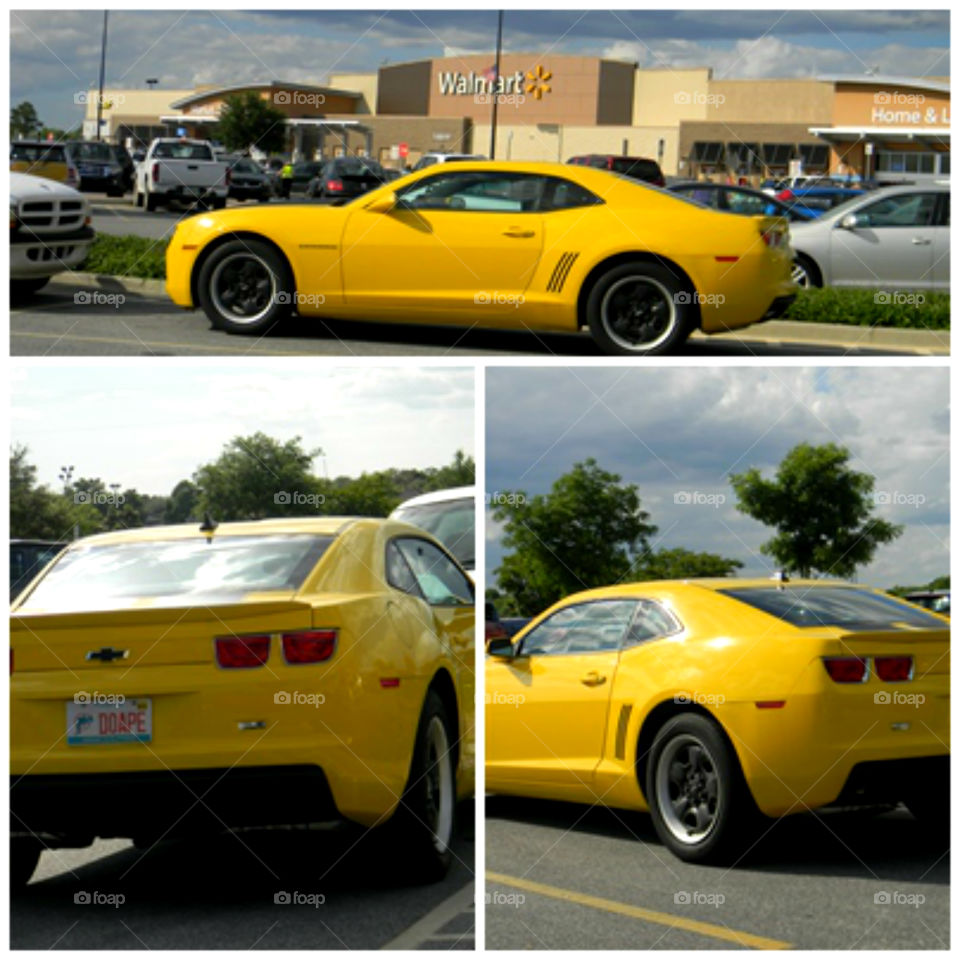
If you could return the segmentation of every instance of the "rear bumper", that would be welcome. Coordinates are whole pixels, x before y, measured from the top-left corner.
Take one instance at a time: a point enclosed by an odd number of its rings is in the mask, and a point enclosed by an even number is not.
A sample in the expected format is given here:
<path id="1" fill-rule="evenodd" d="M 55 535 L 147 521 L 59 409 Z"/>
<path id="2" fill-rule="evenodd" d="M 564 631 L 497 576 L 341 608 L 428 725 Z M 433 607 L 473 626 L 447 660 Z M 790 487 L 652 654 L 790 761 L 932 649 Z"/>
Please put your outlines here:
<path id="1" fill-rule="evenodd" d="M 792 304 L 796 299 L 797 294 L 789 294 L 791 295 L 782 296 L 775 298 L 769 309 L 762 319 L 765 321 L 778 318 L 784 315 Z"/>
<path id="2" fill-rule="evenodd" d="M 318 766 L 300 765 L 167 770 L 118 773 L 13 776 L 11 780 L 11 832 L 70 837 L 140 837 L 216 831 L 226 828 L 266 826 L 328 821 L 340 818 L 323 770 Z"/>
<path id="3" fill-rule="evenodd" d="M 936 793 L 948 792 L 950 779 L 950 759 L 948 755 L 900 760 L 890 760 L 859 763 L 852 769 L 840 794 L 834 803 L 839 806 L 898 802 L 904 799 L 904 785 L 922 786 Z"/>

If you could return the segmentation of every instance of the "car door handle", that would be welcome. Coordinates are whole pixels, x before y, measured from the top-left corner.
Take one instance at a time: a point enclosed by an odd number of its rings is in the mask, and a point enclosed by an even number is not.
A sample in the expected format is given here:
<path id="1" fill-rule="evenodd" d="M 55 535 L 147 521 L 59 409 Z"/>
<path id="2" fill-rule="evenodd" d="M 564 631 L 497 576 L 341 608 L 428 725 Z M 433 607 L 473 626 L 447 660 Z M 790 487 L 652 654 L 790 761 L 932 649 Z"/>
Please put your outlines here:
<path id="1" fill-rule="evenodd" d="M 926 238 L 920 237 L 913 237 L 911 241 L 913 245 L 930 245 L 931 240 Z"/>
<path id="2" fill-rule="evenodd" d="M 592 671 L 581 678 L 581 683 L 587 686 L 599 686 L 606 682 L 606 677 L 601 675 L 595 671 Z"/>
<path id="3" fill-rule="evenodd" d="M 504 231 L 502 235 L 513 238 L 530 238 L 535 236 L 535 231 L 518 227 L 511 227 Z"/>

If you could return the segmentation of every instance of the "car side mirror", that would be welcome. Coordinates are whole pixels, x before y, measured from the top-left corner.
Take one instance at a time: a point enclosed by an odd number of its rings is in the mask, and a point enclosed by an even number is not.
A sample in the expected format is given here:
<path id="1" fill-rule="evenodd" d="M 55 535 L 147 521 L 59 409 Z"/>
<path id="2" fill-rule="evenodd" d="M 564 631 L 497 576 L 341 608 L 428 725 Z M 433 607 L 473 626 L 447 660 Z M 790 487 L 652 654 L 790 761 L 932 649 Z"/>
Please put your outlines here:
<path id="1" fill-rule="evenodd" d="M 849 213 L 844 216 L 839 223 L 839 227 L 846 230 L 853 230 L 857 228 L 859 224 L 859 220 L 856 213 Z"/>
<path id="2" fill-rule="evenodd" d="M 508 637 L 503 636 L 491 638 L 487 643 L 486 648 L 487 655 L 508 659 L 512 659 L 517 655 L 513 644 Z"/>
<path id="3" fill-rule="evenodd" d="M 375 213 L 388 213 L 396 207 L 397 203 L 397 195 L 392 191 L 385 191 L 366 204 L 365 209 L 370 212 Z"/>

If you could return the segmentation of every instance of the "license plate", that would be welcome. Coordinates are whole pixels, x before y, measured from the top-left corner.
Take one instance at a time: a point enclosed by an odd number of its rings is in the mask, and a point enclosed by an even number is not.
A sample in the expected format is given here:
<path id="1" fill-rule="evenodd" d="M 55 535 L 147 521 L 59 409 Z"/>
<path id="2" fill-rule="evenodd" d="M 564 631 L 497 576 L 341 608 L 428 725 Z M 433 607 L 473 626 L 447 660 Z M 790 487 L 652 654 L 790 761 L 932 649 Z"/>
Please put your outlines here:
<path id="1" fill-rule="evenodd" d="M 148 698 L 126 699 L 122 702 L 94 703 L 80 703 L 68 701 L 66 705 L 67 745 L 83 745 L 139 742 L 148 744 L 152 739 L 152 700 Z"/>

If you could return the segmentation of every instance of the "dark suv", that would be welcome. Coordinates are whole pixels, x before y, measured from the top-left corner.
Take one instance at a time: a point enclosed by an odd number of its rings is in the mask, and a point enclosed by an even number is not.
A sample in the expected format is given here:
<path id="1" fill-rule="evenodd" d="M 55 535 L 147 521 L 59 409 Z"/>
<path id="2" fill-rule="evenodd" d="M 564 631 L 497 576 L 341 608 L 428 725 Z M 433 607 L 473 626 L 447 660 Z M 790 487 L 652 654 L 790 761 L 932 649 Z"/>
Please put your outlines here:
<path id="1" fill-rule="evenodd" d="M 666 182 L 659 164 L 653 159 L 612 155 L 590 154 L 572 157 L 567 162 L 571 164 L 582 165 L 610 171 L 661 187 L 666 187 Z"/>

